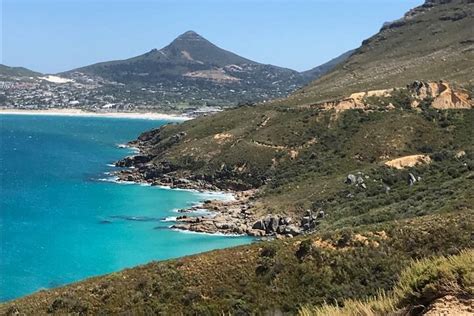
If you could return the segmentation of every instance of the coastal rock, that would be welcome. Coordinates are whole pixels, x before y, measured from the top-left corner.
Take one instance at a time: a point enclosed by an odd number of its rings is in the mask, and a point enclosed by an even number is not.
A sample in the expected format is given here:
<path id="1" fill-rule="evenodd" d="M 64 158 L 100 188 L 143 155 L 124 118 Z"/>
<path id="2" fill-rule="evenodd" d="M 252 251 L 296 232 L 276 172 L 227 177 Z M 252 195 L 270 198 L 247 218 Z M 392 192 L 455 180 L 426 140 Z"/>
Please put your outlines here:
<path id="1" fill-rule="evenodd" d="M 313 220 L 312 219 L 310 216 L 306 216 L 302 218 L 301 221 L 301 226 L 305 226 L 304 225 L 309 223 Z"/>
<path id="2" fill-rule="evenodd" d="M 115 163 L 117 164 L 114 164 L 118 167 L 130 167 L 134 166 L 138 164 L 143 164 L 149 162 L 152 158 L 151 156 L 141 155 L 137 155 L 135 156 L 130 156 L 123 159 Z"/>
<path id="3" fill-rule="evenodd" d="M 274 216 L 269 216 L 271 217 L 266 218 L 264 222 L 265 222 L 265 226 L 266 230 L 267 233 L 274 232 L 276 232 L 278 228 L 279 224 L 279 218 Z"/>
<path id="4" fill-rule="evenodd" d="M 287 225 L 291 223 L 292 221 L 293 220 L 289 217 L 281 217 L 279 223 L 281 225 Z"/>
<path id="5" fill-rule="evenodd" d="M 252 229 L 259 230 L 265 230 L 265 222 L 264 224 L 263 220 L 259 220 L 253 224 Z"/>
<path id="6" fill-rule="evenodd" d="M 294 225 L 287 225 L 284 230 L 284 234 L 288 234 L 292 236 L 292 237 L 297 235 L 301 234 L 301 229 L 297 227 Z"/>

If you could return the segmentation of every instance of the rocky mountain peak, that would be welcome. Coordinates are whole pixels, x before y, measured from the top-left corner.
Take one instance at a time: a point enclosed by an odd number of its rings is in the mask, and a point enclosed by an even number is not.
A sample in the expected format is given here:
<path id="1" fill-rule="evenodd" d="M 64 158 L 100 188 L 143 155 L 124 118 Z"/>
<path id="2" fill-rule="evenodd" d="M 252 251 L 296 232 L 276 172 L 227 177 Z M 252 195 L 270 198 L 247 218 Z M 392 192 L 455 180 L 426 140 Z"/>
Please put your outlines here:
<path id="1" fill-rule="evenodd" d="M 191 30 L 188 31 L 178 36 L 175 40 L 176 41 L 207 41 L 206 39 L 197 33 Z"/>

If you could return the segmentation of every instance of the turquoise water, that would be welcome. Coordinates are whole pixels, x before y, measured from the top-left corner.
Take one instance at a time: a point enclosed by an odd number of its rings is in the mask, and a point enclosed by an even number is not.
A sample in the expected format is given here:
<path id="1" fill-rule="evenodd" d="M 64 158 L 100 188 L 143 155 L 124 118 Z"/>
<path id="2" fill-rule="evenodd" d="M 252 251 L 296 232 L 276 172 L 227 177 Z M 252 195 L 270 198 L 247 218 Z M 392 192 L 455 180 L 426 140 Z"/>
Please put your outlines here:
<path id="1" fill-rule="evenodd" d="M 119 184 L 98 180 L 107 177 L 104 173 L 115 169 L 107 165 L 130 153 L 129 149 L 121 149 L 116 146 L 137 137 L 141 131 L 156 127 L 167 122 L 132 119 L 38 116 L 0 115 L 0 290 L 0 301 L 4 301 L 42 289 L 54 287 L 95 275 L 107 273 L 151 261 L 181 256 L 213 249 L 248 243 L 252 239 L 245 237 L 228 237 L 179 232 L 168 229 L 170 222 L 162 222 L 161 219 L 177 215 L 176 210 L 209 198 L 206 194 L 180 190 L 170 190 L 131 184 Z"/>

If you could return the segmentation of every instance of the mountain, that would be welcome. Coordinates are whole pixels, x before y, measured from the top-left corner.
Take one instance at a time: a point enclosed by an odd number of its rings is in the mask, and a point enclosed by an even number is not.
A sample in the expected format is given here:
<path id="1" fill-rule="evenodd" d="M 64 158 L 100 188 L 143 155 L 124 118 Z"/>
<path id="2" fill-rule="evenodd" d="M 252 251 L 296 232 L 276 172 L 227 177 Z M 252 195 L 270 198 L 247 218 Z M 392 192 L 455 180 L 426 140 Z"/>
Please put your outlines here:
<path id="1" fill-rule="evenodd" d="M 161 49 L 154 49 L 142 55 L 128 59 L 95 64 L 70 71 L 65 74 L 79 72 L 102 77 L 107 80 L 113 81 L 128 85 L 135 85 L 152 88 L 158 92 L 155 96 L 158 103 L 170 102 L 174 103 L 187 102 L 194 100 L 226 105 L 249 101 L 260 101 L 285 96 L 308 81 L 306 77 L 293 70 L 255 62 L 220 48 L 193 31 L 188 31 L 178 37 L 167 46 Z"/>
<path id="2" fill-rule="evenodd" d="M 404 18 L 386 25 L 332 71 L 284 99 L 255 105 L 245 105 L 216 114 L 144 132 L 131 145 L 140 147 L 140 154 L 118 161 L 119 167 L 136 167 L 118 172 L 120 179 L 187 188 L 234 190 L 238 199 L 226 204 L 207 202 L 204 206 L 218 213 L 212 218 L 180 218 L 174 228 L 205 232 L 240 233 L 266 237 L 264 241 L 231 249 L 220 250 L 174 260 L 153 263 L 49 291 L 44 291 L 0 306 L 0 312 L 15 314 L 29 313 L 138 314 L 290 314 L 317 315 L 320 306 L 334 305 L 332 315 L 341 313 L 337 306 L 377 308 L 374 314 L 419 315 L 426 313 L 442 299 L 473 304 L 473 294 L 472 257 L 474 221 L 474 196 L 472 185 L 474 174 L 474 118 L 472 84 L 472 48 L 473 2 L 462 0 L 427 0 L 424 4 L 410 11 Z"/>
<path id="3" fill-rule="evenodd" d="M 472 62 L 474 58 L 473 12 L 474 2 L 467 0 L 429 0 L 422 5 L 411 10 L 398 20 L 385 23 L 379 32 L 365 41 L 345 62 L 338 65 L 333 71 L 305 87 L 291 97 L 288 101 L 296 103 L 310 103 L 344 96 L 354 92 L 362 91 L 368 88 L 373 90 L 401 86 L 411 81 L 418 80 L 432 81 L 445 80 L 466 85 L 474 85 L 474 66 Z"/>
<path id="4" fill-rule="evenodd" d="M 1 64 L 0 65 L 0 76 L 9 77 L 36 77 L 42 75 L 41 73 L 33 71 L 23 67 L 12 67 Z"/>
<path id="5" fill-rule="evenodd" d="M 307 76 L 310 80 L 314 80 L 319 78 L 333 69 L 339 64 L 347 60 L 355 51 L 356 50 L 350 50 L 336 57 L 325 63 L 306 71 L 305 71 L 300 74 Z"/>
<path id="6" fill-rule="evenodd" d="M 200 115 L 205 111 L 215 112 L 222 108 L 283 97 L 329 70 L 337 61 L 333 61 L 312 72 L 301 73 L 285 68 L 257 63 L 220 48 L 205 39 L 193 31 L 188 31 L 177 38 L 167 46 L 160 50 L 154 49 L 145 54 L 128 59 L 101 63 L 42 78 L 28 78 L 41 75 L 19 68 L 3 67 L 3 78 L 10 80 L 13 76 L 17 82 L 21 78 L 30 81 L 28 85 L 15 85 L 10 93 L 5 98 L 4 105 L 11 107 L 79 107 L 86 110 L 101 111 L 105 109 L 119 111 L 154 111 L 178 113 L 186 112 L 191 115 Z M 38 91 L 45 89 L 50 98 L 38 98 Z"/>

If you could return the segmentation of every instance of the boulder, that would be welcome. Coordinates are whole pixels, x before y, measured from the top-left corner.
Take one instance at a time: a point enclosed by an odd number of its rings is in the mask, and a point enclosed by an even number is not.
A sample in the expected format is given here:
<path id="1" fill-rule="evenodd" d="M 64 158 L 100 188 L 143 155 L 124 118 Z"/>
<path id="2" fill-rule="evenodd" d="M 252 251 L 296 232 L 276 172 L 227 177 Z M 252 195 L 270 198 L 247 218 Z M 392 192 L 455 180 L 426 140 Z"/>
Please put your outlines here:
<path id="1" fill-rule="evenodd" d="M 265 230 L 265 224 L 263 220 L 259 220 L 252 225 L 252 229 L 259 230 Z"/>
<path id="2" fill-rule="evenodd" d="M 349 185 L 355 184 L 357 180 L 356 176 L 352 174 L 348 174 L 344 182 L 347 184 L 351 184 Z"/>
<path id="3" fill-rule="evenodd" d="M 288 235 L 288 234 L 294 236 L 301 234 L 301 229 L 297 227 L 294 225 L 289 225 L 285 227 L 284 232 L 284 233 Z"/>
<path id="4" fill-rule="evenodd" d="M 287 225 L 291 223 L 292 221 L 293 220 L 289 217 L 281 217 L 279 221 L 279 224 L 282 225 Z"/>
<path id="5" fill-rule="evenodd" d="M 284 225 L 279 225 L 276 232 L 279 234 L 285 234 L 285 232 L 286 226 Z"/>
<path id="6" fill-rule="evenodd" d="M 265 235 L 265 232 L 262 230 L 254 229 L 250 229 L 249 231 L 248 229 L 246 233 L 250 236 L 257 237 L 261 237 Z"/>
<path id="7" fill-rule="evenodd" d="M 309 216 L 306 216 L 301 219 L 301 224 L 302 226 L 311 222 L 312 220 L 313 219 Z"/>
<path id="8" fill-rule="evenodd" d="M 265 226 L 267 233 L 270 232 L 276 232 L 278 228 L 279 224 L 279 218 L 274 216 L 271 216 L 267 218 L 266 217 L 265 222 L 266 226 Z"/>

